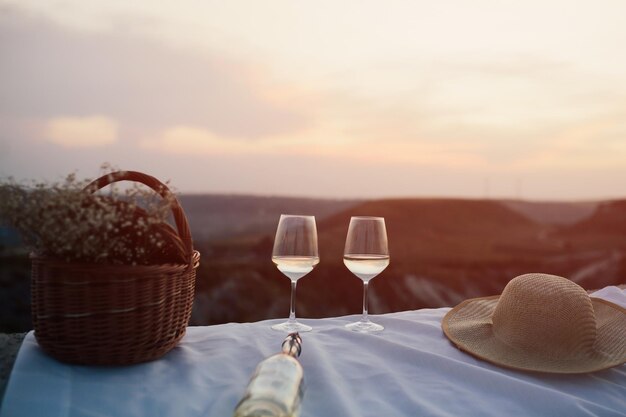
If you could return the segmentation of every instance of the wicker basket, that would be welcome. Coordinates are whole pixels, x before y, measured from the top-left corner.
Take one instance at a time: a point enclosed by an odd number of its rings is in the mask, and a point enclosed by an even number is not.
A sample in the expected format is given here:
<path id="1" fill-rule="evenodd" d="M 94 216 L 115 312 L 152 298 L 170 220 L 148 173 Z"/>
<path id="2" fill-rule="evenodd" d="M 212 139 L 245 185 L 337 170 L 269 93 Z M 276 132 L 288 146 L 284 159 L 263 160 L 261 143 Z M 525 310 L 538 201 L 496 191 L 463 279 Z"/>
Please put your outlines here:
<path id="1" fill-rule="evenodd" d="M 181 206 L 166 186 L 153 177 L 138 172 L 124 171 L 104 176 L 94 181 L 86 189 L 93 192 L 113 182 L 126 180 L 140 182 L 150 187 L 173 203 L 171 207 L 179 236 L 184 246 L 186 263 L 142 266 L 73 263 L 32 255 L 32 318 L 36 339 L 43 350 L 53 357 L 63 362 L 91 365 L 125 365 L 157 359 L 172 349 L 183 336 L 190 318 L 195 286 L 195 272 L 199 262 L 199 252 L 194 252 L 188 223 Z"/>

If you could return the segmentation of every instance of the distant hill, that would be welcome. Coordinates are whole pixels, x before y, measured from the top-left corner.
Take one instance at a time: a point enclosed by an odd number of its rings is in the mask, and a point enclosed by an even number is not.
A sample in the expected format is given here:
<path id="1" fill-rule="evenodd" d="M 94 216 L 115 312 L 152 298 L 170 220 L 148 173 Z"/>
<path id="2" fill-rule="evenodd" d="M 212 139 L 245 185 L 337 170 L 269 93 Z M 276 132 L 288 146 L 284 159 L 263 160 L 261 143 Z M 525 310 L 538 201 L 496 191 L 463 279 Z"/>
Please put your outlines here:
<path id="1" fill-rule="evenodd" d="M 372 281 L 370 288 L 370 307 L 373 314 L 429 307 L 452 306 L 467 298 L 500 293 L 508 281 L 518 275 L 530 272 L 544 272 L 568 277 L 588 290 L 626 282 L 626 235 L 605 233 L 601 230 L 620 230 L 623 219 L 613 206 L 571 225 L 559 224 L 523 214 L 523 210 L 496 200 L 442 199 L 392 199 L 360 202 L 318 220 L 319 245 L 321 262 L 310 274 L 298 282 L 298 314 L 307 317 L 335 316 L 361 312 L 362 282 L 347 270 L 342 261 L 343 249 L 350 217 L 356 215 L 385 216 L 391 255 L 391 265 Z M 254 239 L 214 241 L 201 250 L 206 256 L 198 276 L 199 298 L 194 316 L 197 324 L 242 320 L 247 321 L 287 316 L 289 293 L 289 282 L 270 262 L 275 220 L 272 226 Z M 600 222 L 599 233 L 589 240 L 589 233 L 571 232 L 578 227 L 596 227 Z"/>
<path id="2" fill-rule="evenodd" d="M 372 314 L 431 307 L 452 306 L 467 298 L 499 294 L 510 279 L 527 272 L 545 272 L 567 277 L 589 290 L 626 282 L 626 200 L 591 203 L 547 203 L 460 199 L 391 199 L 371 201 L 216 195 L 181 195 L 180 200 L 190 222 L 195 247 L 202 253 L 198 272 L 192 324 L 203 324 L 254 321 L 288 316 L 290 283 L 270 262 L 274 235 L 280 213 L 316 215 L 321 262 L 310 274 L 298 282 L 297 311 L 301 317 L 325 317 L 359 313 L 362 305 L 362 282 L 350 273 L 343 264 L 343 249 L 350 217 L 356 215 L 385 216 L 391 255 L 391 265 L 370 283 L 370 306 Z M 0 250 L 0 297 L 0 331 L 24 331 L 29 329 L 29 259 L 5 238 L 4 250 Z"/>
<path id="3" fill-rule="evenodd" d="M 614 201 L 609 201 L 598 204 L 594 212 L 588 217 L 583 220 L 564 229 L 567 234 L 582 234 L 619 235 L 626 238 L 626 200 L 618 200 Z"/>
<path id="4" fill-rule="evenodd" d="M 417 259 L 443 259 L 473 256 L 485 257 L 485 245 L 497 242 L 506 243 L 513 243 L 522 239 L 526 240 L 539 234 L 544 227 L 498 202 L 489 200 L 449 199 L 396 199 L 390 200 L 369 201 L 332 216 L 320 224 L 320 250 L 322 254 L 339 242 L 340 249 L 331 255 L 335 258 L 341 255 L 350 217 L 358 215 L 370 215 L 384 217 L 387 226 L 390 251 L 399 259 L 410 257 Z"/>
<path id="5" fill-rule="evenodd" d="M 323 218 L 346 209 L 359 203 L 359 200 L 312 199 L 304 198 L 255 196 L 238 195 L 184 194 L 178 197 L 189 221 L 193 237 L 197 241 L 216 240 L 252 234 L 261 234 L 274 231 L 281 214 L 297 214 L 314 215 L 319 219 Z"/>
<path id="6" fill-rule="evenodd" d="M 387 228 L 391 259 L 390 267 L 372 282 L 373 304 L 381 312 L 452 305 L 470 296 L 498 294 L 509 279 L 530 269 L 534 270 L 538 258 L 546 257 L 560 250 L 559 246 L 543 238 L 549 227 L 533 221 L 498 201 L 459 199 L 397 199 L 369 201 L 332 216 L 319 224 L 321 264 L 311 275 L 319 278 L 302 282 L 302 289 L 310 294 L 325 293 L 324 299 L 310 300 L 314 304 L 323 304 L 332 298 L 338 304 L 350 300 L 358 310 L 361 283 L 342 264 L 343 249 L 350 217 L 357 215 L 384 216 Z M 324 288 L 332 287 L 334 291 L 324 293 Z"/>
<path id="7" fill-rule="evenodd" d="M 563 202 L 541 201 L 511 200 L 503 200 L 502 203 L 514 210 L 539 223 L 561 225 L 568 225 L 577 223 L 592 215 L 599 202 Z"/>

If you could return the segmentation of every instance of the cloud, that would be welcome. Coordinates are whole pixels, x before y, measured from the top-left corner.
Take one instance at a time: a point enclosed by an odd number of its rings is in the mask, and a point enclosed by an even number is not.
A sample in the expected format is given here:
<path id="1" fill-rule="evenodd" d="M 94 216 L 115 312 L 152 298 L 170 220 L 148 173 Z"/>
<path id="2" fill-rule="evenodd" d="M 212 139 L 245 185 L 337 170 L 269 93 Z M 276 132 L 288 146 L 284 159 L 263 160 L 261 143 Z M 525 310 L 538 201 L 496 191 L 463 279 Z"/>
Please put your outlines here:
<path id="1" fill-rule="evenodd" d="M 227 53 L 208 49 L 181 48 L 125 32 L 101 32 L 72 30 L 58 25 L 40 16 L 31 15 L 13 7 L 8 7 L 0 13 L 0 98 L 0 115 L 45 119 L 61 114 L 107 114 L 119 121 L 120 125 L 138 130 L 159 129 L 177 125 L 197 126 L 215 132 L 223 137 L 258 139 L 271 135 L 291 133 L 306 128 L 311 122 L 308 110 L 290 101 L 288 96 L 272 94 L 275 86 L 261 63 L 234 58 Z M 288 91 L 288 86 L 278 86 Z"/>
<path id="2" fill-rule="evenodd" d="M 263 157 L 274 157 L 331 160 L 342 160 L 349 164 L 372 165 L 399 165 L 454 167 L 477 167 L 483 162 L 476 150 L 471 144 L 460 142 L 448 142 L 440 143 L 424 140 L 411 140 L 387 139 L 382 146 L 380 140 L 360 140 L 335 130 L 322 128 L 308 131 L 298 135 L 278 136 L 267 138 L 261 141 L 238 140 L 225 138 L 205 129 L 187 126 L 176 126 L 164 130 L 156 136 L 144 138 L 139 144 L 141 148 L 168 155 L 206 156 Z"/>
<path id="3" fill-rule="evenodd" d="M 118 139 L 118 125 L 116 121 L 110 118 L 103 116 L 90 116 L 88 117 L 56 117 L 48 120 L 44 127 L 43 137 L 51 142 L 66 147 L 77 148 L 100 147 L 115 143 Z"/>
<path id="4" fill-rule="evenodd" d="M 251 151 L 252 144 L 243 140 L 230 140 L 222 138 L 208 130 L 196 127 L 184 126 L 176 126 L 167 129 L 155 138 L 145 138 L 140 141 L 139 146 L 145 149 L 152 150 L 167 154 L 200 155 L 239 154 L 247 150 Z"/>
<path id="5" fill-rule="evenodd" d="M 172 154 L 193 156 L 222 155 L 247 156 L 253 155 L 257 156 L 276 155 L 318 155 L 324 145 L 315 132 L 308 131 L 294 135 L 279 135 L 265 138 L 261 140 L 249 140 L 223 137 L 210 130 L 195 126 L 178 125 L 164 129 L 158 134 L 145 137 L 139 141 L 139 148 L 150 150 L 165 154 Z"/>

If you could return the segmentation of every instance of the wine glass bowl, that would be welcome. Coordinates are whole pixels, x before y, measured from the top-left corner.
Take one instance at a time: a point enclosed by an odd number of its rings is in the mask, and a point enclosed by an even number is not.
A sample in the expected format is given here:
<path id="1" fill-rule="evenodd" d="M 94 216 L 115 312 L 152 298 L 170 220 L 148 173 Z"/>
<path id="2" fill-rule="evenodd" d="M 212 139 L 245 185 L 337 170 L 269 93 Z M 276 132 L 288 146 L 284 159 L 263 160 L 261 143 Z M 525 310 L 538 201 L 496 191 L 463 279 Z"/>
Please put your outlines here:
<path id="1" fill-rule="evenodd" d="M 355 255 L 344 255 L 344 263 L 349 270 L 360 279 L 367 282 L 382 272 L 389 264 L 389 255 L 384 255 L 353 254 Z"/>
<path id="2" fill-rule="evenodd" d="M 305 332 L 313 329 L 309 326 L 296 321 L 295 306 L 296 282 L 310 272 L 319 262 L 316 225 L 314 216 L 286 215 L 281 215 L 275 237 L 272 255 L 272 261 L 277 267 L 291 282 L 291 291 L 290 314 L 288 320 L 282 323 L 271 326 L 275 330 L 290 332 Z"/>
<path id="3" fill-rule="evenodd" d="M 277 269 L 289 278 L 296 281 L 312 271 L 314 267 L 319 261 L 319 257 L 293 256 L 272 256 L 272 261 L 277 267 Z"/>
<path id="4" fill-rule="evenodd" d="M 344 264 L 351 272 L 363 281 L 363 313 L 361 318 L 358 322 L 347 324 L 346 327 L 351 330 L 361 332 L 376 332 L 385 329 L 382 325 L 371 322 L 368 316 L 368 299 L 367 294 L 369 281 L 382 272 L 389 264 L 389 255 L 386 228 L 384 218 L 380 217 L 353 216 L 349 224 L 344 253 Z"/>

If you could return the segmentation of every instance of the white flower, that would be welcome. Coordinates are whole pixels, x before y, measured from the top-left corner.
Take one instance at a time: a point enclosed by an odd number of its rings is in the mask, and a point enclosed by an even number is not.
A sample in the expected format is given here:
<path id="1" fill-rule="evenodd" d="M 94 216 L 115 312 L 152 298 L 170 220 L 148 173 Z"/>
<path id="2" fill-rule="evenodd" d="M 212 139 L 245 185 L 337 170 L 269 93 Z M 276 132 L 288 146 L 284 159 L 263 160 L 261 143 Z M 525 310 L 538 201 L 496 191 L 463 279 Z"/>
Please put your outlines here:
<path id="1" fill-rule="evenodd" d="M 34 183 L 29 186 L 21 185 L 10 179 L 0 184 L 0 222 L 8 223 L 21 231 L 24 238 L 36 251 L 44 255 L 61 258 L 70 261 L 123 263 L 136 264 L 176 262 L 183 254 L 170 254 L 172 259 L 150 259 L 152 249 L 166 246 L 162 236 L 155 227 L 165 222 L 170 210 L 169 202 L 165 202 L 151 190 L 137 185 L 129 188 L 122 194 L 112 185 L 107 193 L 89 194 L 82 190 L 90 181 L 78 181 L 73 173 L 68 175 L 62 183 Z"/>

